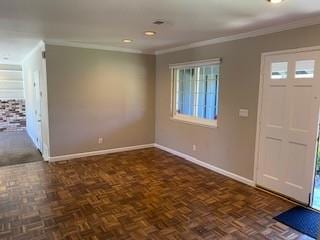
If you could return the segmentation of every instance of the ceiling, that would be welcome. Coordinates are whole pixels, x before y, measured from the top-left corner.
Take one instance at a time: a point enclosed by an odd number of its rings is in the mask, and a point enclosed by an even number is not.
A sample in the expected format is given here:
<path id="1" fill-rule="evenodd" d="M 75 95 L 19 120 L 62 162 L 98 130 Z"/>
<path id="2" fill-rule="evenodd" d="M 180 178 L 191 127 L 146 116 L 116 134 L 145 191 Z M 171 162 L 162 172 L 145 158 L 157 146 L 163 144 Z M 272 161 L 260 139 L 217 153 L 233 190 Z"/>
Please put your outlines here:
<path id="1" fill-rule="evenodd" d="M 179 46 L 195 42 L 237 34 L 277 25 L 285 24 L 300 20 L 319 16 L 320 10 L 320 0 L 286 0 L 280 4 L 273 5 L 264 0 L 157 0 L 27 0 L 1 0 L 0 5 L 0 63 L 19 62 L 41 39 L 53 42 L 75 44 L 89 44 L 104 47 L 122 48 L 151 53 L 158 50 Z M 153 30 L 157 32 L 156 37 L 147 37 L 142 33 L 146 30 Z M 165 21 L 163 25 L 156 26 L 151 22 L 161 19 Z M 132 39 L 133 43 L 127 44 L 121 42 L 126 38 Z"/>

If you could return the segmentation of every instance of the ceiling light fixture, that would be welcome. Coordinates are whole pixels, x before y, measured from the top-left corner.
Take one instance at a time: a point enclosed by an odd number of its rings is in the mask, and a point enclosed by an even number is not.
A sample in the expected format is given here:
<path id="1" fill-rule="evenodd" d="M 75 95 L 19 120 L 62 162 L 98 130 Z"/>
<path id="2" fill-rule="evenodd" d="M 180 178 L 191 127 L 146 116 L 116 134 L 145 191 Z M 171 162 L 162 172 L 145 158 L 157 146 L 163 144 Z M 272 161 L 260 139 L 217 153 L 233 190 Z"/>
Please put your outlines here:
<path id="1" fill-rule="evenodd" d="M 269 2 L 273 4 L 278 4 L 284 1 L 285 0 L 266 0 Z"/>
<path id="2" fill-rule="evenodd" d="M 121 41 L 124 43 L 132 43 L 134 41 L 130 39 L 125 39 Z"/>
<path id="3" fill-rule="evenodd" d="M 143 33 L 147 36 L 152 36 L 156 35 L 156 32 L 152 31 L 146 31 Z"/>

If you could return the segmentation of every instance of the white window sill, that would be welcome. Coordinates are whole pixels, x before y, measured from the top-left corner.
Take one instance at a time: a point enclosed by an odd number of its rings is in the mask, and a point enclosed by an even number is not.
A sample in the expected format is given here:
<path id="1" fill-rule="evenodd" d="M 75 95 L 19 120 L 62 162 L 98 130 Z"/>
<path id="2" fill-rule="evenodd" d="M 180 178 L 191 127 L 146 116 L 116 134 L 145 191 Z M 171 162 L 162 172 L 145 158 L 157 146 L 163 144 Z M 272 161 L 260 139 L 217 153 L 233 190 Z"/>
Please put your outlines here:
<path id="1" fill-rule="evenodd" d="M 209 128 L 217 128 L 217 120 L 209 120 L 201 119 L 190 117 L 180 115 L 176 115 L 170 118 L 170 119 L 174 121 L 177 121 L 188 124 L 196 125 Z"/>

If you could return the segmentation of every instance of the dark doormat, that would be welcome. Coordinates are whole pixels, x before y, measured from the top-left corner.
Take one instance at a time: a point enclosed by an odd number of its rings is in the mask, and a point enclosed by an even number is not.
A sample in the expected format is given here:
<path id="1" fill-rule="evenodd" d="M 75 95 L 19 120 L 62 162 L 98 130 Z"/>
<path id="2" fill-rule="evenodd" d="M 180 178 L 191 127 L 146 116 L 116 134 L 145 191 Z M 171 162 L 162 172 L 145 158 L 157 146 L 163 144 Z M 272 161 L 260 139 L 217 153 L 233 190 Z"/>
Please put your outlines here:
<path id="1" fill-rule="evenodd" d="M 275 217 L 274 219 L 298 231 L 311 237 L 316 239 L 320 234 L 320 213 L 317 212 L 300 206 L 297 206 Z"/>

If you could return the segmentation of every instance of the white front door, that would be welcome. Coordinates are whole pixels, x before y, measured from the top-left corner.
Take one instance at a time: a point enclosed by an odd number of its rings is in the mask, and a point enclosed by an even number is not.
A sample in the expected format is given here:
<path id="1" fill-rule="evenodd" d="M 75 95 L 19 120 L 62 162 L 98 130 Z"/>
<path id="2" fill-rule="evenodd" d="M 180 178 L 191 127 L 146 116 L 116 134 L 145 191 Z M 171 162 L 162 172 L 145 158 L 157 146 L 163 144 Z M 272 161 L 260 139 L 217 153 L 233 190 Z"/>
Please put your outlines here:
<path id="1" fill-rule="evenodd" d="M 39 71 L 34 71 L 33 75 L 34 97 L 34 102 L 35 110 L 34 110 L 36 125 L 36 144 L 38 149 L 42 152 L 42 125 L 41 120 L 42 122 L 41 113 L 41 100 L 40 81 L 40 75 Z"/>
<path id="2" fill-rule="evenodd" d="M 319 116 L 320 74 L 320 51 L 303 52 L 281 55 L 268 55 L 264 57 L 263 70 L 263 80 L 262 101 L 260 119 L 259 149 L 257 175 L 257 184 L 273 191 L 277 192 L 304 203 L 308 204 L 313 183 L 315 160 L 316 144 Z"/>

